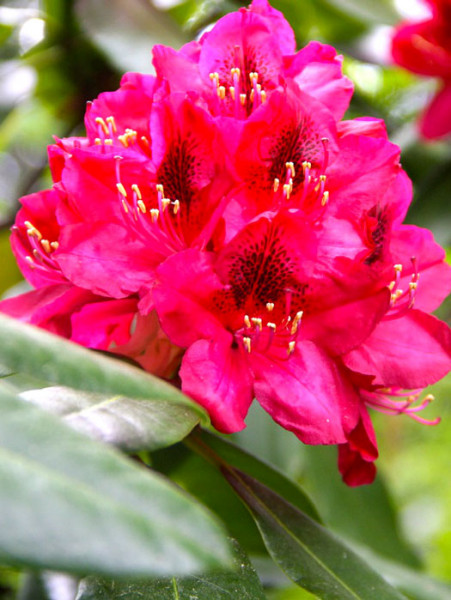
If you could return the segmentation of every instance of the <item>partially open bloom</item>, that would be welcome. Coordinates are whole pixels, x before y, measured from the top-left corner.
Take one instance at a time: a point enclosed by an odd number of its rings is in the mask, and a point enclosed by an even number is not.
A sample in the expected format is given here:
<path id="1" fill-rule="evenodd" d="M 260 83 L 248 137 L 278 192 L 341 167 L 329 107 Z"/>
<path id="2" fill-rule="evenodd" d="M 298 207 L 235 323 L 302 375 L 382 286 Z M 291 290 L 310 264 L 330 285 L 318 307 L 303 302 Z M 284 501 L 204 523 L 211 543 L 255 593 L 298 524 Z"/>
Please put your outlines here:
<path id="1" fill-rule="evenodd" d="M 399 25 L 393 38 L 392 51 L 393 57 L 396 63 L 409 70 L 420 75 L 439 78 L 440 82 L 438 91 L 427 108 L 420 122 L 420 129 L 423 136 L 430 139 L 440 138 L 450 134 L 451 129 L 451 0 L 427 0 L 431 13 L 430 18 L 419 22 L 407 22 Z"/>
<path id="2" fill-rule="evenodd" d="M 411 186 L 399 163 L 399 149 L 388 141 L 383 121 L 369 118 L 342 121 L 353 89 L 333 48 L 314 42 L 296 53 L 293 32 L 281 14 L 263 0 L 254 0 L 250 7 L 224 17 L 206 34 L 177 51 L 159 46 L 154 50 L 155 77 L 128 73 L 117 91 L 103 94 L 86 109 L 87 137 L 57 140 L 49 149 L 54 188 L 23 198 L 11 241 L 21 269 L 35 290 L 1 303 L 0 310 L 85 345 L 132 358 L 148 371 L 167 378 L 177 375 L 183 391 L 207 408 L 215 428 L 227 434 L 241 430 L 254 397 L 277 422 L 306 444 L 338 444 L 340 471 L 348 485 L 368 483 L 374 478 L 377 447 L 368 408 L 425 421 L 418 413 L 431 399 L 421 397 L 421 389 L 445 375 L 450 365 L 450 335 L 447 326 L 429 314 L 449 292 L 451 276 L 442 251 L 428 231 L 402 224 L 411 199 Z"/>

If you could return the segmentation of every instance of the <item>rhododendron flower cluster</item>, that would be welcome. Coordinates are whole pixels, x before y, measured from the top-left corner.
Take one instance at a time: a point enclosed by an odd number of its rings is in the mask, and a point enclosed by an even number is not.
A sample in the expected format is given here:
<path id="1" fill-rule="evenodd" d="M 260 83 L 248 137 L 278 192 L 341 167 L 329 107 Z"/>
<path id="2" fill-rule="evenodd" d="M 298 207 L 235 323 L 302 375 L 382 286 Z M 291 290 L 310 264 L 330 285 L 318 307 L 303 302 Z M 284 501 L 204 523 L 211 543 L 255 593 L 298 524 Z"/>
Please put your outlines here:
<path id="1" fill-rule="evenodd" d="M 392 52 L 395 62 L 413 72 L 423 76 L 438 77 L 441 81 L 438 91 L 422 117 L 420 124 L 420 130 L 423 136 L 430 139 L 442 137 L 451 134 L 451 0 L 424 0 L 429 6 L 431 13 L 430 18 L 417 22 L 409 22 L 401 23 L 396 29 L 392 43 Z"/>
<path id="2" fill-rule="evenodd" d="M 228 433 L 241 430 L 254 397 L 275 421 L 308 444 L 338 444 L 340 471 L 348 485 L 372 482 L 377 447 L 368 409 L 407 416 L 431 424 L 418 414 L 431 400 L 421 390 L 446 374 L 450 365 L 450 329 L 431 314 L 450 289 L 451 272 L 444 262 L 444 253 L 427 230 L 402 223 L 411 199 L 411 184 L 399 164 L 399 148 L 388 141 L 383 121 L 371 118 L 342 120 L 352 94 L 352 83 L 342 74 L 341 59 L 332 47 L 314 41 L 296 53 L 294 34 L 282 15 L 263 0 L 254 0 L 249 7 L 220 19 L 210 31 L 177 51 L 163 46 L 154 47 L 155 76 L 127 73 L 117 91 L 104 93 L 86 108 L 86 138 L 58 139 L 48 150 L 54 184 L 52 189 L 25 197 L 12 234 L 12 245 L 20 267 L 35 290 L 0 303 L 0 310 L 89 347 L 130 357 L 151 373 L 181 381 L 182 390 L 206 408 L 216 429 Z"/>

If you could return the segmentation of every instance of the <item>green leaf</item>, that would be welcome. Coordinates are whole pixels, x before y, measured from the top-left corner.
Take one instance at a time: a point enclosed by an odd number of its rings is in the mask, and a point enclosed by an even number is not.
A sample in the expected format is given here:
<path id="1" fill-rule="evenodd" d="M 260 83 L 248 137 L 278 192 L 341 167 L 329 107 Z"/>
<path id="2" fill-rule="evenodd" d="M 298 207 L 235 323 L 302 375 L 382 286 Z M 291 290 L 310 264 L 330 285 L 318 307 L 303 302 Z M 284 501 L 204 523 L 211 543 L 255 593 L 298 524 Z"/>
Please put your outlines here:
<path id="1" fill-rule="evenodd" d="M 186 406 L 164 400 L 141 400 L 120 396 L 114 396 L 89 392 L 84 392 L 61 386 L 55 386 L 21 392 L 20 397 L 48 411 L 60 415 L 68 425 L 92 438 L 111 444 L 127 452 L 151 451 L 174 444 L 188 435 L 198 420 L 192 410 Z"/>
<path id="2" fill-rule="evenodd" d="M 193 414 L 193 422 L 200 420 L 206 424 L 209 420 L 207 414 L 200 406 L 189 399 L 172 386 L 161 380 L 148 374 L 141 370 L 123 362 L 89 350 L 37 328 L 7 317 L 0 315 L 0 364 L 10 370 L 50 382 L 67 386 L 75 389 L 136 398 L 163 400 L 189 408 Z"/>
<path id="3" fill-rule="evenodd" d="M 248 474 L 257 479 L 275 491 L 289 502 L 304 512 L 315 520 L 320 521 L 319 514 L 310 499 L 300 487 L 299 485 L 285 476 L 280 471 L 230 442 L 213 434 L 203 430 L 196 430 L 186 442 L 196 451 L 201 450 L 200 443 L 211 449 L 222 459 L 228 464 Z"/>
<path id="4" fill-rule="evenodd" d="M 95 577 L 88 577 L 80 583 L 79 590 L 76 600 L 134 600 L 138 599 L 143 600 L 228 600 L 232 598 L 243 600 L 264 600 L 265 598 L 260 582 L 246 555 L 234 541 L 234 564 L 235 570 L 230 572 L 220 571 L 208 575 L 191 577 L 158 579 L 139 582 L 121 581 L 113 581 Z"/>
<path id="5" fill-rule="evenodd" d="M 220 526 L 208 512 L 160 476 L 129 460 L 110 447 L 91 440 L 67 427 L 60 419 L 10 394 L 0 381 L 0 563 L 77 573 L 97 573 L 112 576 L 140 576 L 186 574 L 229 564 L 228 545 Z"/>
<path id="6" fill-rule="evenodd" d="M 272 557 L 297 584 L 325 600 L 401 600 L 402 596 L 336 537 L 271 490 L 253 478 L 235 469 L 223 467 L 223 474 L 250 510 L 254 517 Z"/>
<path id="7" fill-rule="evenodd" d="M 381 555 L 413 567 L 420 567 L 420 562 L 401 534 L 394 503 L 379 473 L 373 485 L 350 488 L 343 483 L 336 467 L 336 449 L 331 447 L 306 447 L 304 449 L 307 459 L 305 463 L 307 478 L 312 487 L 312 494 L 320 511 L 324 518 L 325 523 L 340 534 L 368 546 Z"/>
<path id="8" fill-rule="evenodd" d="M 358 547 L 355 549 L 382 574 L 387 581 L 400 590 L 413 600 L 450 600 L 451 596 L 451 585 L 445 583 L 418 572 L 382 558 L 366 548 Z"/>

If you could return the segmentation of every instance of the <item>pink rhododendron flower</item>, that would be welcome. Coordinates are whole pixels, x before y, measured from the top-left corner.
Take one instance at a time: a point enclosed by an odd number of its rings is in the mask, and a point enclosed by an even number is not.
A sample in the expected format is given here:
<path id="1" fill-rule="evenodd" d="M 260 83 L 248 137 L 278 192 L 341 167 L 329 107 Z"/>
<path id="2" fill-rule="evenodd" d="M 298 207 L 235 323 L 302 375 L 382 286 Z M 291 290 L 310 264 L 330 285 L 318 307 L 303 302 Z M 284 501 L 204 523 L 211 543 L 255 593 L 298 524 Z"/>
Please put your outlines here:
<path id="1" fill-rule="evenodd" d="M 216 429 L 228 433 L 241 430 L 254 397 L 274 420 L 307 444 L 337 444 L 341 476 L 351 486 L 373 480 L 378 449 L 368 409 L 410 417 L 429 424 L 419 413 L 431 400 L 421 390 L 444 375 L 450 367 L 450 333 L 446 325 L 430 315 L 451 289 L 451 274 L 442 251 L 428 231 L 402 223 L 411 200 L 411 184 L 399 165 L 399 148 L 388 141 L 383 121 L 369 118 L 342 121 L 353 87 L 341 72 L 341 59 L 332 47 L 313 42 L 296 53 L 293 32 L 281 14 L 263 0 L 254 0 L 250 7 L 224 17 L 206 34 L 177 51 L 160 46 L 154 49 L 155 76 L 127 74 L 116 92 L 106 92 L 88 106 L 85 120 L 87 137 L 57 140 L 48 150 L 54 184 L 52 189 L 23 198 L 11 238 L 19 266 L 35 290 L 0 303 L 1 311 L 90 347 L 133 359 L 149 372 L 181 382 L 182 390 L 206 408 Z"/>
<path id="2" fill-rule="evenodd" d="M 429 19 L 418 22 L 406 22 L 399 25 L 394 34 L 392 45 L 392 55 L 396 63 L 413 72 L 425 76 L 436 77 L 440 79 L 439 89 L 435 96 L 423 115 L 420 124 L 420 131 L 424 137 L 430 139 L 438 138 L 448 135 L 451 131 L 451 0 L 427 0 L 432 14 Z"/>

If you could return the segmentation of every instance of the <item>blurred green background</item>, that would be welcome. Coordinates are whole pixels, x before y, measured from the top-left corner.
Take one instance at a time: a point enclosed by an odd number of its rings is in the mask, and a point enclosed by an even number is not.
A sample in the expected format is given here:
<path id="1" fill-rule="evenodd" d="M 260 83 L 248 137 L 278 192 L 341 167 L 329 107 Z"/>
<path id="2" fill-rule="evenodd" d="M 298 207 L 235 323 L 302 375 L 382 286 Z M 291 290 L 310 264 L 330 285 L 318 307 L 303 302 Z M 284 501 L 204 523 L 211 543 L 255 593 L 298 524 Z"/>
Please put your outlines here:
<path id="1" fill-rule="evenodd" d="M 83 116 L 86 103 L 101 92 L 117 88 L 122 74 L 127 70 L 152 73 L 151 48 L 156 42 L 179 47 L 222 15 L 241 6 L 239 2 L 216 0 L 41 0 L 13 0 L 0 2 L 0 294 L 17 285 L 22 289 L 21 278 L 9 249 L 9 232 L 21 196 L 47 187 L 51 184 L 45 149 L 54 136 L 83 135 Z M 310 491 L 327 523 L 355 541 L 365 543 L 367 536 L 379 537 L 380 554 L 420 568 L 439 578 L 451 581 L 451 381 L 449 377 L 431 390 L 437 398 L 426 416 L 442 415 L 442 424 L 433 428 L 422 426 L 404 417 L 375 417 L 381 455 L 378 464 L 383 478 L 374 487 L 351 491 L 341 484 L 336 472 L 334 448 L 304 448 L 293 436 L 277 427 L 260 411 L 254 410 L 250 416 L 248 429 L 237 437 L 242 444 L 297 479 Z M 421 15 L 422 2 L 410 0 L 273 0 L 273 6 L 283 11 L 295 31 L 300 47 L 312 39 L 332 44 L 345 56 L 344 70 L 355 82 L 355 92 L 347 117 L 367 115 L 385 118 L 391 140 L 402 146 L 403 165 L 414 182 L 415 196 L 407 221 L 432 229 L 438 241 L 448 249 L 451 245 L 451 144 L 444 142 L 425 143 L 418 139 L 415 122 L 437 85 L 433 80 L 421 79 L 390 64 L 389 45 L 392 26 L 408 16 Z M 378 522 L 389 523 L 393 519 L 392 527 L 399 527 L 403 546 L 389 548 Z M 16 576 L 12 571 L 0 570 L 0 598 L 7 598 Z M 291 600 L 313 597 L 305 592 L 288 590 L 267 597 Z M 439 317 L 450 320 L 451 306 L 448 301 L 439 311 Z M 390 506 L 384 507 L 388 497 L 381 490 L 384 486 L 389 489 Z"/>

